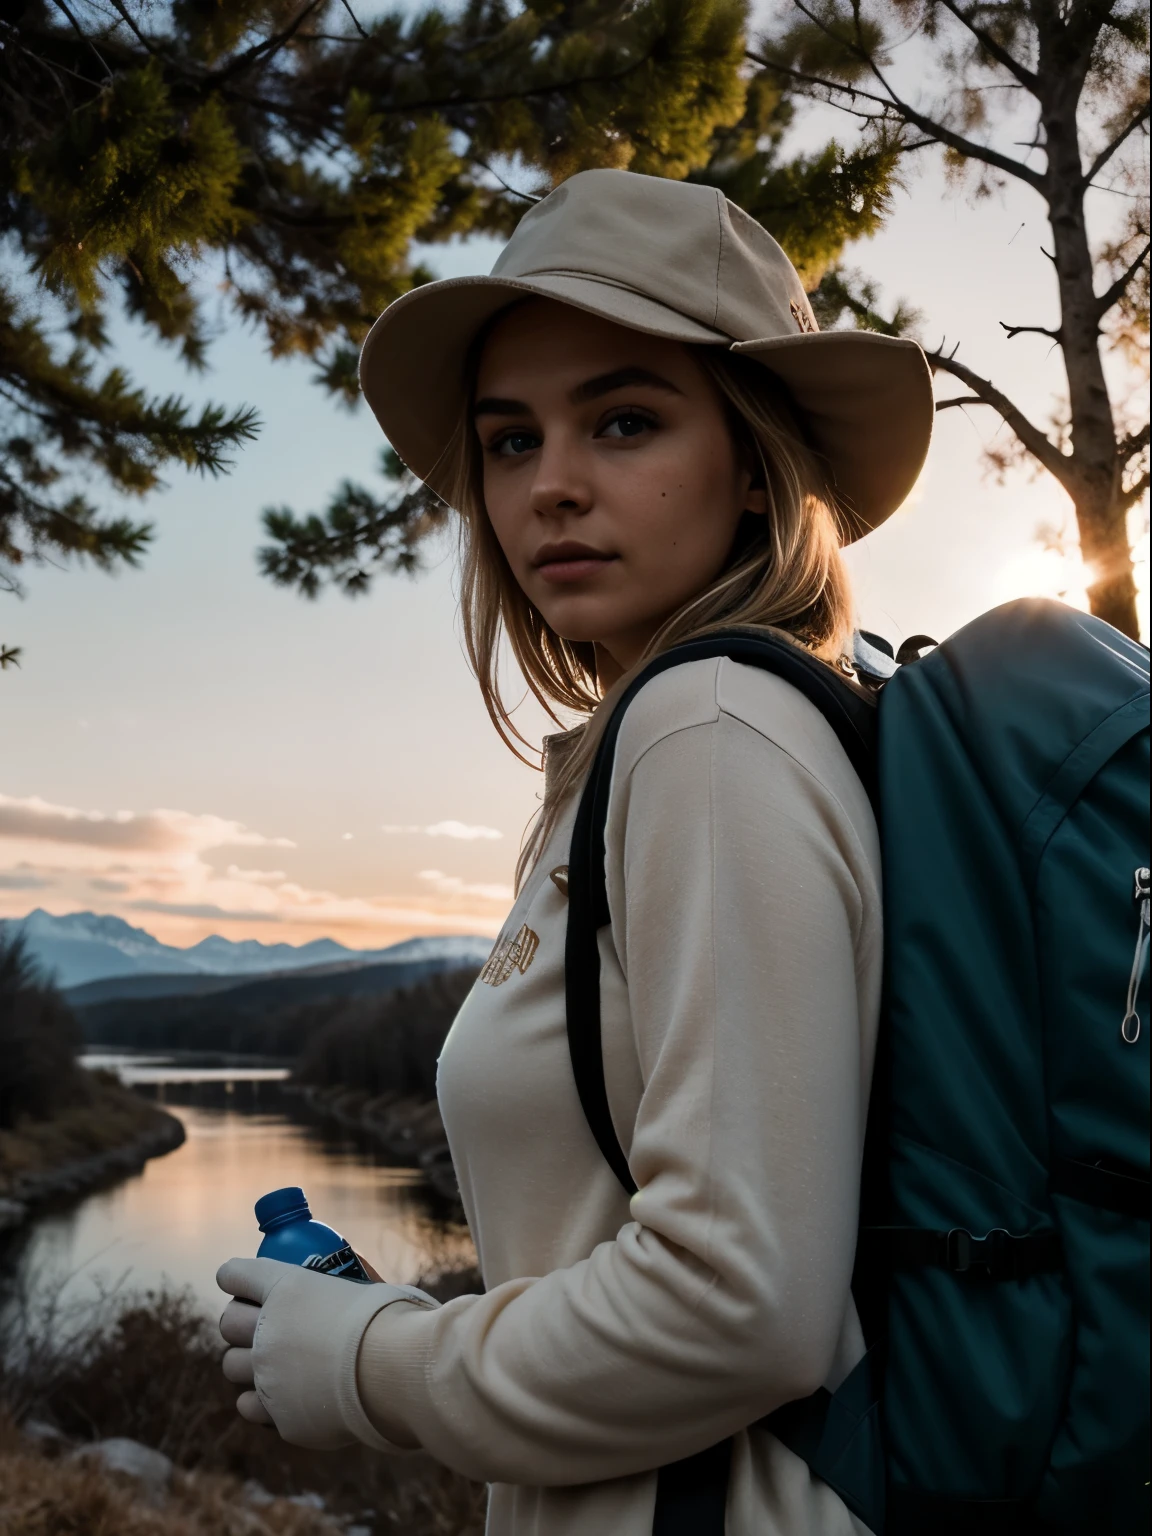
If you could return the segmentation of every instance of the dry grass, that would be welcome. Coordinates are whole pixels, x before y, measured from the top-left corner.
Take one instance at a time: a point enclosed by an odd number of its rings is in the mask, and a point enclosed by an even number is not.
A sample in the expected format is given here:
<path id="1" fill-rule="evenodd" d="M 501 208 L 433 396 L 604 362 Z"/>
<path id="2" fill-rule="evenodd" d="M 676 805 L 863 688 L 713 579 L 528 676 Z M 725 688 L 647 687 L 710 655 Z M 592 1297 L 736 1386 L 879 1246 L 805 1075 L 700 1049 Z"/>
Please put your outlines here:
<path id="1" fill-rule="evenodd" d="M 25 1441 L 10 1427 L 0 1431 L 0 1536 L 338 1536 L 339 1525 L 322 1514 L 280 1499 L 253 1509 L 236 1479 L 203 1474 L 175 1474 L 168 1496 L 154 1503 L 142 1494 L 139 1484 L 123 1475 L 107 1472 L 94 1463 L 47 1455 Z"/>
<path id="2" fill-rule="evenodd" d="M 268 1525 L 268 1510 L 253 1511 L 236 1498 L 239 1485 L 252 1478 L 276 1496 L 319 1492 L 329 1509 L 363 1520 L 370 1510 L 377 1536 L 478 1536 L 483 1528 L 484 1490 L 426 1457 L 387 1457 L 360 1446 L 325 1454 L 288 1446 L 275 1433 L 240 1420 L 234 1409 L 236 1390 L 225 1382 L 218 1366 L 222 1347 L 214 1327 L 183 1294 L 162 1293 L 112 1299 L 103 1307 L 68 1313 L 40 1294 L 38 1302 L 8 1306 L 0 1349 L 4 1361 L 0 1396 L 13 1419 L 44 1419 L 74 1443 L 120 1436 L 137 1440 L 170 1456 L 183 1473 L 179 1524 L 174 1513 L 163 1525 L 145 1508 L 132 1515 L 137 1524 L 116 1524 L 126 1493 L 102 1473 L 63 1462 L 50 1464 L 33 1450 L 8 1447 L 6 1470 L 0 1470 L 0 1536 L 152 1536 L 152 1532 L 260 1536 L 266 1530 L 304 1536 L 332 1528 L 300 1522 L 301 1510 L 286 1504 L 297 1524 Z M 79 1525 L 71 1523 L 74 1498 L 91 1495 L 98 1482 L 100 1514 Z M 213 1498 L 229 1508 L 238 1524 L 204 1523 Z M 452 1273 L 437 1284 L 445 1296 L 474 1286 Z M 51 1491 L 59 1506 L 41 1503 Z M 53 1477 L 45 1477 L 41 1463 L 52 1466 Z M 56 1491 L 54 1478 L 68 1472 Z M 22 1511 L 15 1524 L 9 1508 Z"/>

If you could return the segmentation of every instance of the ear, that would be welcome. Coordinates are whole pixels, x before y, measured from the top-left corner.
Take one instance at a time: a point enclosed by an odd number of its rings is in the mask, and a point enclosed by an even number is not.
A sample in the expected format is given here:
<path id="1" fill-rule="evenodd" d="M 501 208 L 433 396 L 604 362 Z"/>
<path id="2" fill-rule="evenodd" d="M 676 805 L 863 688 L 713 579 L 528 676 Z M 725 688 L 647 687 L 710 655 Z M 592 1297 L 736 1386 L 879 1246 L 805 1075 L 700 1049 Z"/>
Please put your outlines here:
<path id="1" fill-rule="evenodd" d="M 768 512 L 767 494 L 763 486 L 751 485 L 746 493 L 743 511 L 757 516 L 766 516 Z"/>

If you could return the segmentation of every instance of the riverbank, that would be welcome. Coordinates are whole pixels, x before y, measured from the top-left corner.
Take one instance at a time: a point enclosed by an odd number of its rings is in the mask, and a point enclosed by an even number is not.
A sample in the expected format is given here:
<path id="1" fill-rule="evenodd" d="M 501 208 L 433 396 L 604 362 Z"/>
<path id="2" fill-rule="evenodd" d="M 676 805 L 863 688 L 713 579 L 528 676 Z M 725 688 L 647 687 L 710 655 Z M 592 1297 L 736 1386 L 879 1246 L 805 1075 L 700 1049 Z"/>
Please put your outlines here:
<path id="1" fill-rule="evenodd" d="M 461 1215 L 460 1193 L 437 1100 L 388 1092 L 375 1095 L 339 1084 L 329 1087 L 290 1082 L 285 1085 L 285 1091 L 297 1096 L 314 1115 L 365 1136 L 373 1146 L 401 1165 L 419 1168 L 433 1191 L 448 1205 L 454 1217 Z"/>
<path id="2" fill-rule="evenodd" d="M 24 1118 L 8 1129 L 0 1130 L 0 1230 L 20 1226 L 46 1204 L 86 1194 L 116 1179 L 138 1172 L 150 1158 L 168 1153 L 183 1144 L 185 1130 L 178 1119 L 119 1084 L 109 1073 L 80 1072 L 68 1102 L 52 1115 L 42 1119 Z"/>

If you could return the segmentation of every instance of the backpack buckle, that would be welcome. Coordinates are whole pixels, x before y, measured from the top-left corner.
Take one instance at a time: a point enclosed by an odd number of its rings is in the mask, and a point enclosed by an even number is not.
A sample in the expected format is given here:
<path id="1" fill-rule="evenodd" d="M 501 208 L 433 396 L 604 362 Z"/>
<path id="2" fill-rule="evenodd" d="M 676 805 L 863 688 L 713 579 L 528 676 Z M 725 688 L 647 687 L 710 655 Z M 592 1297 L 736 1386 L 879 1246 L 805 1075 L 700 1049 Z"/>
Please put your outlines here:
<path id="1" fill-rule="evenodd" d="M 1015 1237 L 1005 1229 L 992 1229 L 982 1238 L 975 1237 L 965 1229 L 955 1228 L 945 1235 L 945 1267 L 955 1274 L 964 1274 L 975 1268 L 983 1268 L 991 1279 L 1020 1278 L 1018 1260 L 1021 1249 L 1028 1247 L 1028 1238 Z"/>
<path id="2" fill-rule="evenodd" d="M 972 1234 L 965 1229 L 956 1228 L 948 1231 L 945 1236 L 944 1255 L 945 1267 L 955 1274 L 964 1274 L 970 1269 L 972 1262 L 972 1246 L 982 1240 L 973 1238 Z"/>

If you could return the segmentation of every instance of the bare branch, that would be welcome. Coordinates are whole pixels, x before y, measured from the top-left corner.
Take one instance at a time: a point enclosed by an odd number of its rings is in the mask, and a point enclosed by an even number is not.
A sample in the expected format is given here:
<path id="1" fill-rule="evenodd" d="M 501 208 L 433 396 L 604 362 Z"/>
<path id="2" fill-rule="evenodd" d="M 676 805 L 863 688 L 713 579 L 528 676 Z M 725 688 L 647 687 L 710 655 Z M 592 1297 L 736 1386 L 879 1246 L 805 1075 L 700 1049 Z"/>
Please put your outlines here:
<path id="1" fill-rule="evenodd" d="M 1021 162 L 963 136 L 919 112 L 893 93 L 881 74 L 872 67 L 889 95 L 883 96 L 824 77 L 812 75 L 757 52 L 747 50 L 745 56 L 752 62 L 797 82 L 818 88 L 839 99 L 834 103 L 840 110 L 850 110 L 843 101 L 865 100 L 879 106 L 889 121 L 896 120 L 917 128 L 935 143 L 945 145 L 964 157 L 980 161 L 1024 182 L 1043 196 L 1045 183 L 1043 176 Z"/>
<path id="2" fill-rule="evenodd" d="M 1011 326 L 1004 322 L 997 322 L 1006 333 L 1009 340 L 1020 334 L 1037 334 L 1045 336 L 1058 343 L 1062 343 L 1062 331 L 1039 326 L 1027 325 Z"/>
<path id="3" fill-rule="evenodd" d="M 122 0 L 110 0 L 113 8 L 129 28 L 142 47 L 151 54 L 156 54 L 157 50 L 151 42 L 144 34 L 132 18 Z"/>
<path id="4" fill-rule="evenodd" d="M 342 0 L 343 7 L 352 21 L 356 30 L 362 38 L 368 39 L 369 35 L 360 22 L 353 11 L 349 0 Z"/>
<path id="5" fill-rule="evenodd" d="M 510 184 L 487 162 L 479 156 L 473 156 L 474 162 L 495 179 L 510 194 L 530 204 L 536 204 L 542 200 L 540 196 L 531 194 L 521 191 Z"/>
<path id="6" fill-rule="evenodd" d="M 944 7 L 971 32 L 989 54 L 1011 73 L 1017 82 L 1035 96 L 1038 84 L 1037 76 L 1023 65 L 989 33 L 975 22 L 972 13 L 966 13 L 952 0 L 942 0 Z"/>
<path id="7" fill-rule="evenodd" d="M 970 394 L 964 396 L 952 397 L 935 403 L 935 411 L 939 412 L 952 407 L 960 407 L 971 404 L 987 404 L 979 395 Z"/>
<path id="8" fill-rule="evenodd" d="M 1152 241 L 1146 241 L 1144 247 L 1135 259 L 1104 293 L 1096 297 L 1096 320 L 1102 319 L 1107 313 L 1124 295 L 1128 287 L 1148 257 L 1152 246 Z"/>
<path id="9" fill-rule="evenodd" d="M 1150 427 L 1147 423 L 1137 431 L 1120 440 L 1117 444 L 1116 450 L 1117 462 L 1123 468 L 1132 457 L 1148 448 L 1150 439 Z"/>
<path id="10" fill-rule="evenodd" d="M 1067 489 L 1072 481 L 1073 459 L 1061 453 L 1060 449 L 1000 390 L 955 358 L 955 350 L 946 354 L 942 349 L 926 354 L 930 367 L 950 374 L 971 389 L 981 402 L 995 409 L 1029 452 Z"/>
<path id="11" fill-rule="evenodd" d="M 1150 479 L 1147 471 L 1125 491 L 1120 492 L 1118 498 L 1120 509 L 1126 512 L 1140 500 L 1149 491 Z"/>
<path id="12" fill-rule="evenodd" d="M 1082 178 L 1082 188 L 1089 185 L 1128 138 L 1149 116 L 1150 104 L 1147 98 L 1122 130 L 1098 154 Z"/>
<path id="13" fill-rule="evenodd" d="M 86 34 L 74 15 L 63 0 L 52 0 L 53 5 L 64 15 L 80 39 L 88 45 L 104 70 L 107 77 L 111 79 L 112 72 L 91 38 Z"/>

